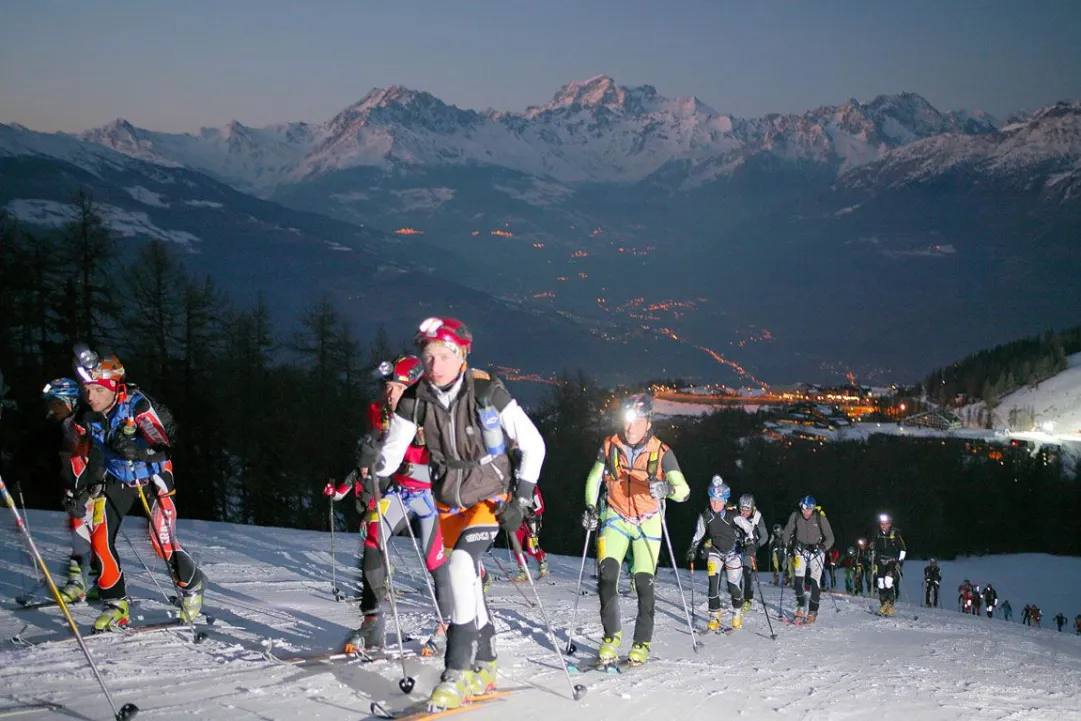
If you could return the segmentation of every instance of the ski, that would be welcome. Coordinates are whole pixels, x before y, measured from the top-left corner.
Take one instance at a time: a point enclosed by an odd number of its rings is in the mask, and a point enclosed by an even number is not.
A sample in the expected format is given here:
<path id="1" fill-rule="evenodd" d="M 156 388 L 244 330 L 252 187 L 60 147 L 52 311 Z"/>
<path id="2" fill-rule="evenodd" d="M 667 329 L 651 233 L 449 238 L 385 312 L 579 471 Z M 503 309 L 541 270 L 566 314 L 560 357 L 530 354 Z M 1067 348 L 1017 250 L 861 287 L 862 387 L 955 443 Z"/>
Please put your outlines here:
<path id="1" fill-rule="evenodd" d="M 273 645 L 268 643 L 267 649 L 262 655 L 269 661 L 282 665 L 299 665 L 323 663 L 333 663 L 339 661 L 355 661 L 359 663 L 371 663 L 389 660 L 396 660 L 400 657 L 396 650 L 384 648 L 372 650 L 368 652 L 348 653 L 339 650 L 335 651 L 320 651 L 296 654 L 292 656 L 280 657 L 273 653 Z M 407 649 L 404 658 L 413 658 L 418 655 L 414 652 Z"/>
<path id="2" fill-rule="evenodd" d="M 61 704 L 46 702 L 32 702 L 30 703 L 21 703 L 11 706 L 0 707 L 0 718 L 7 718 L 38 710 L 48 710 L 57 713 L 63 712 L 66 708 Z"/>
<path id="3" fill-rule="evenodd" d="M 729 636 L 735 633 L 736 629 L 730 626 L 722 626 L 716 630 L 712 630 L 707 627 L 695 628 L 696 632 L 704 636 L 709 635 L 722 635 Z"/>
<path id="4" fill-rule="evenodd" d="M 644 665 L 644 663 L 631 663 L 625 657 L 617 661 L 607 662 L 601 662 L 596 658 L 592 658 L 580 663 L 576 662 L 571 662 L 567 663 L 567 668 L 570 673 L 576 675 L 584 674 L 589 672 L 596 671 L 612 675 L 621 674 Z"/>
<path id="5" fill-rule="evenodd" d="M 150 632 L 169 629 L 184 630 L 189 628 L 188 623 L 177 618 L 165 621 L 114 628 L 107 631 L 96 632 L 92 631 L 83 638 L 92 638 L 100 636 L 117 635 L 130 636 Z M 28 647 L 35 647 L 47 643 L 60 643 L 75 640 L 75 636 L 70 634 L 62 636 L 34 637 L 23 637 L 21 631 L 9 639 L 13 644 Z M 205 631 L 196 631 L 195 643 L 201 643 L 209 637 Z M 201 616 L 210 626 L 215 622 L 212 616 Z"/>
<path id="6" fill-rule="evenodd" d="M 372 718 L 381 719 L 395 719 L 399 721 L 425 721 L 477 709 L 490 703 L 502 700 L 516 689 L 493 691 L 473 698 L 457 707 L 435 711 L 429 711 L 427 707 L 428 701 L 420 701 L 397 711 L 388 709 L 381 702 L 372 701 L 370 709 Z"/>

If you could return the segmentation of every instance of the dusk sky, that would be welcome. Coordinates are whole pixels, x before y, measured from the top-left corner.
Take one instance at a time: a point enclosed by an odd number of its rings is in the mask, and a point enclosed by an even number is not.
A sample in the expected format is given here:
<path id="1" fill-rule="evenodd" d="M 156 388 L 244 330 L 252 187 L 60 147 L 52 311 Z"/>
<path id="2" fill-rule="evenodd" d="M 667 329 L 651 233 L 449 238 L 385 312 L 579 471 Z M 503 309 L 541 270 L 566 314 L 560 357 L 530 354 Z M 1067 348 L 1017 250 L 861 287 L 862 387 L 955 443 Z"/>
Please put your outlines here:
<path id="1" fill-rule="evenodd" d="M 903 91 L 918 92 L 940 109 L 983 109 L 1000 117 L 1060 100 L 1081 98 L 1081 2 L 1061 1 L 752 2 L 623 0 L 518 2 L 489 0 L 403 2 L 238 0 L 176 3 L 117 0 L 101 3 L 49 0 L 6 0 L 0 30 L 0 123 L 17 122 L 38 130 L 78 131 L 123 117 L 142 127 L 185 132 L 235 119 L 252 126 L 291 120 L 324 121 L 374 88 L 398 84 L 425 91 L 462 108 L 516 110 L 545 102 L 566 82 L 606 72 L 622 85 L 652 84 L 666 97 L 695 95 L 719 111 L 746 117 L 772 112 L 801 112 L 813 107 Z"/>

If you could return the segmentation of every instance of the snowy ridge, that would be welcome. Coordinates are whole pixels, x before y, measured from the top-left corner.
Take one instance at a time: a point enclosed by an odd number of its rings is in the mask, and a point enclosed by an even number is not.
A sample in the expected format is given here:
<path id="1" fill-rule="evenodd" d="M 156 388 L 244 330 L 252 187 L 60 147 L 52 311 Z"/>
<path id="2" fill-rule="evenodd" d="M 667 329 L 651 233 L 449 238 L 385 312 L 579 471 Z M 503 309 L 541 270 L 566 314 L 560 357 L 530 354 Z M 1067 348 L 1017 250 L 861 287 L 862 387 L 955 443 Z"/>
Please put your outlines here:
<path id="1" fill-rule="evenodd" d="M 152 162 L 181 165 L 209 173 L 242 188 L 269 194 L 279 184 L 297 183 L 328 172 L 356 167 L 401 168 L 452 165 L 485 165 L 501 167 L 560 182 L 638 182 L 665 168 L 683 167 L 682 184 L 691 186 L 734 171 L 750 156 L 764 154 L 795 162 L 812 162 L 833 170 L 848 170 L 873 161 L 894 148 L 943 133 L 982 134 L 995 130 L 997 121 L 983 113 L 939 112 L 917 94 L 882 95 L 865 104 L 855 99 L 838 106 L 824 106 L 805 113 L 742 119 L 720 113 L 694 97 L 666 99 L 652 86 L 622 87 L 606 75 L 566 84 L 547 103 L 518 112 L 462 110 L 429 94 L 398 86 L 376 89 L 323 124 L 289 123 L 254 129 L 234 121 L 223 128 L 204 128 L 195 134 L 168 134 L 135 128 L 122 119 L 78 136 L 83 140 Z"/>
<path id="2" fill-rule="evenodd" d="M 1057 104 L 1033 113 L 1025 119 L 1002 127 L 997 132 L 974 135 L 949 134 L 923 139 L 885 153 L 880 159 L 844 175 L 838 180 L 842 186 L 882 189 L 924 182 L 960 170 L 983 174 L 990 178 L 1006 181 L 1019 190 L 1030 190 L 1034 174 L 1043 179 L 1042 188 L 1063 200 L 1075 197 L 1081 192 L 1081 102 Z"/>
<path id="3" fill-rule="evenodd" d="M 489 599 L 497 630 L 501 686 L 525 688 L 499 704 L 470 712 L 477 721 L 621 718 L 627 721 L 715 717 L 719 706 L 734 717 L 816 719 L 1054 721 L 1077 720 L 1077 689 L 1081 679 L 1081 637 L 1052 630 L 1055 613 L 1077 614 L 1081 559 L 1031 555 L 959 560 L 943 563 L 942 609 L 919 608 L 921 561 L 907 563 L 903 598 L 893 619 L 874 617 L 870 599 L 824 595 L 817 625 L 801 629 L 776 622 L 780 593 L 765 573 L 763 590 L 777 639 L 773 641 L 758 601 L 741 630 L 729 637 L 709 635 L 693 653 L 680 599 L 670 568 L 662 568 L 657 583 L 657 621 L 650 664 L 621 676 L 588 674 L 575 678 L 590 687 L 582 701 L 570 701 L 566 681 L 544 633 L 540 616 L 508 582 L 496 581 Z M 206 643 L 192 647 L 183 631 L 159 631 L 128 637 L 110 634 L 86 641 L 117 703 L 137 703 L 145 717 L 169 721 L 185 719 L 232 719 L 352 721 L 365 718 L 372 699 L 396 708 L 427 695 L 441 672 L 442 660 L 407 659 L 406 670 L 417 682 L 411 699 L 397 690 L 402 671 L 397 662 L 321 664 L 286 668 L 263 658 L 267 638 L 280 655 L 334 649 L 359 619 L 354 603 L 332 601 L 330 539 L 325 533 L 180 520 L 179 539 L 194 554 L 211 580 L 204 609 L 218 618 Z M 32 648 L 0 647 L 0 708 L 34 699 L 65 704 L 71 717 L 103 719 L 112 715 L 75 644 L 60 641 Z M 579 558 L 551 557 L 552 582 L 537 586 L 563 643 L 574 603 L 580 603 L 574 637 L 582 658 L 597 647 L 600 631 L 596 596 L 575 594 Z M 990 581 L 1015 610 L 1013 623 L 961 615 L 951 609 L 956 587 L 965 576 L 982 585 Z M 35 584 L 11 518 L 5 518 L 0 536 L 0 596 L 9 599 Z M 141 600 L 132 613 L 135 624 L 165 619 L 168 608 L 125 544 L 120 544 L 131 594 Z M 58 610 L 15 611 L 5 602 L 0 610 L 0 635 L 66 636 Z M 64 565 L 69 533 L 62 513 L 32 511 L 28 523 L 53 570 Z M 403 627 L 411 637 L 423 638 L 432 627 L 430 603 L 423 594 L 406 593 L 398 601 Z M 406 539 L 394 539 L 395 583 L 420 587 L 420 568 Z M 337 579 L 344 588 L 354 576 L 356 535 L 337 535 Z M 133 515 L 124 527 L 158 576 L 162 572 L 143 535 L 145 526 Z M 1044 612 L 1042 630 L 1017 623 L 1025 603 L 1038 603 Z M 704 624 L 704 573 L 695 574 L 697 623 Z M 634 597 L 620 597 L 625 632 L 633 626 Z M 96 607 L 78 606 L 72 612 L 84 628 L 97 613 Z M 57 717 L 39 710 L 19 715 L 31 721 Z M 790 615 L 793 595 L 786 589 L 783 606 Z M 692 578 L 683 570 L 681 579 L 689 595 Z"/>

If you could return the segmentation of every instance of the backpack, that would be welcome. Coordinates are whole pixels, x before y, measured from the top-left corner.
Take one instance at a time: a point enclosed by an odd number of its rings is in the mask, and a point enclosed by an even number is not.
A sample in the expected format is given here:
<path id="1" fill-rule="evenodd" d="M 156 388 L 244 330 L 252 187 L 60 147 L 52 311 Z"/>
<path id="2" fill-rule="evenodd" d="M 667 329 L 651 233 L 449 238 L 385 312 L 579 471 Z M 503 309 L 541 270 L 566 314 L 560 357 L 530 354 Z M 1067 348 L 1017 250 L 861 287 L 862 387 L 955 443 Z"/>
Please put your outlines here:
<path id="1" fill-rule="evenodd" d="M 168 407 L 154 399 L 151 395 L 134 383 L 125 383 L 129 395 L 137 393 L 147 400 L 150 404 L 160 420 L 165 434 L 169 441 L 170 445 L 175 445 L 175 437 L 179 428 L 174 415 Z"/>

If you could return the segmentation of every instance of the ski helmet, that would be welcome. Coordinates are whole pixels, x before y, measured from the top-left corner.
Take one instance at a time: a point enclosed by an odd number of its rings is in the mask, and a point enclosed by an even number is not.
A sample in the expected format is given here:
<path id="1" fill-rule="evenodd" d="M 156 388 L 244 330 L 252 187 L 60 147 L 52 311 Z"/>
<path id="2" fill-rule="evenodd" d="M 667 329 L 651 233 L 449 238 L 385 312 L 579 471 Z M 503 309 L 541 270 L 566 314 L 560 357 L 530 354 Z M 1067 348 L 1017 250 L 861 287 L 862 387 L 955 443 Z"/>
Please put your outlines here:
<path id="1" fill-rule="evenodd" d="M 846 554 L 846 555 L 850 556 L 854 556 L 856 552 L 854 547 L 848 547 Z"/>
<path id="2" fill-rule="evenodd" d="M 620 409 L 623 422 L 629 423 L 639 418 L 643 418 L 647 420 L 651 420 L 653 411 L 652 398 L 649 394 L 643 393 L 639 393 L 630 395 L 624 398 L 621 403 Z"/>
<path id="3" fill-rule="evenodd" d="M 457 319 L 448 317 L 429 317 L 420 324 L 414 338 L 418 347 L 422 349 L 433 343 L 442 344 L 455 351 L 464 360 L 471 351 L 473 337 L 470 330 L 463 322 Z"/>
<path id="4" fill-rule="evenodd" d="M 879 524 L 882 525 L 892 525 L 892 519 L 888 513 L 881 513 L 878 518 Z"/>
<path id="5" fill-rule="evenodd" d="M 118 389 L 125 376 L 125 370 L 115 353 L 106 353 L 103 358 L 85 344 L 79 343 L 74 346 L 74 368 L 81 383 L 85 385 L 98 384 L 115 393 Z"/>
<path id="6" fill-rule="evenodd" d="M 750 510 L 754 508 L 755 504 L 755 500 L 753 495 L 749 493 L 741 495 L 739 501 L 739 510 Z"/>
<path id="7" fill-rule="evenodd" d="M 773 528 L 773 533 L 775 534 L 782 533 L 783 531 L 783 527 L 779 524 L 775 524 Z"/>
<path id="8" fill-rule="evenodd" d="M 937 565 L 937 560 L 934 558 L 930 558 L 929 560 L 929 564 L 933 566 L 936 565 Z"/>
<path id="9" fill-rule="evenodd" d="M 379 370 L 385 382 L 392 382 L 401 383 L 408 387 L 419 381 L 423 374 L 424 368 L 422 361 L 417 357 L 412 355 L 402 355 L 393 362 L 386 361 L 380 362 Z"/>
<path id="10" fill-rule="evenodd" d="M 810 495 L 807 495 L 800 499 L 799 503 L 799 507 L 804 510 L 809 509 L 813 509 L 817 505 L 814 497 Z"/>
<path id="11" fill-rule="evenodd" d="M 861 538 L 857 540 L 857 545 L 862 548 L 866 545 L 866 540 L 862 538 Z"/>
<path id="12" fill-rule="evenodd" d="M 80 392 L 80 387 L 77 381 L 69 378 L 57 378 L 46 384 L 42 390 L 42 399 L 47 401 L 51 399 L 57 399 L 70 405 L 74 405 L 78 400 Z"/>
<path id="13" fill-rule="evenodd" d="M 711 480 L 708 491 L 709 499 L 716 500 L 726 501 L 730 498 L 731 492 L 730 488 L 719 475 L 714 475 Z"/>

